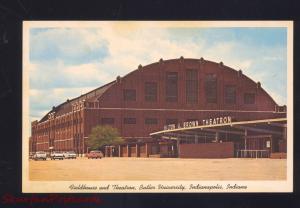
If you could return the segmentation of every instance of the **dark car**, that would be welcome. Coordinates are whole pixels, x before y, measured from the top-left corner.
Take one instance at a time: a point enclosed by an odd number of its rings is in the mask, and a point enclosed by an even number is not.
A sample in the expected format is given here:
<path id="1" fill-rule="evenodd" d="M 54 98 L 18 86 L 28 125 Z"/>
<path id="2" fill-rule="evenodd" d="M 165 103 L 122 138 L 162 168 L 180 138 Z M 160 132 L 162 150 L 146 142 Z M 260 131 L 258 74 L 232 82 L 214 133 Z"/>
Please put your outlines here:
<path id="1" fill-rule="evenodd" d="M 103 156 L 103 153 L 100 151 L 94 150 L 96 151 L 91 151 L 85 156 L 89 159 L 96 159 L 100 158 L 100 160 Z"/>

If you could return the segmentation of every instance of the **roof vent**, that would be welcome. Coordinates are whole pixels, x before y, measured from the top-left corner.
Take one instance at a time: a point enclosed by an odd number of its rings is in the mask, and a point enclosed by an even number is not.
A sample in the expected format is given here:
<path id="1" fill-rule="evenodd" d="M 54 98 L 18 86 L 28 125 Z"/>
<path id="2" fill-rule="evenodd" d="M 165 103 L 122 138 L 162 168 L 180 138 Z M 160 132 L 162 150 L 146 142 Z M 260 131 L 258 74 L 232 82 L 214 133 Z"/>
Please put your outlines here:
<path id="1" fill-rule="evenodd" d="M 138 67 L 139 70 L 142 69 L 142 65 L 140 64 Z"/>
<path id="2" fill-rule="evenodd" d="M 259 82 L 257 82 L 257 88 L 261 88 L 261 83 Z"/>
<path id="3" fill-rule="evenodd" d="M 54 107 L 53 105 L 52 110 L 55 110 L 55 106 Z"/>
<path id="4" fill-rule="evenodd" d="M 67 99 L 66 102 L 69 102 L 71 100 Z"/>
<path id="5" fill-rule="evenodd" d="M 219 64 L 221 67 L 224 66 L 223 62 L 220 62 Z"/>
<path id="6" fill-rule="evenodd" d="M 161 58 L 160 57 L 159 63 L 162 64 L 163 63 L 163 59 Z"/>
<path id="7" fill-rule="evenodd" d="M 119 76 L 117 76 L 116 81 L 118 83 L 122 82 L 121 81 L 121 77 Z"/>
<path id="8" fill-rule="evenodd" d="M 180 58 L 180 63 L 183 63 L 184 61 L 184 57 L 182 55 Z"/>
<path id="9" fill-rule="evenodd" d="M 241 69 L 238 71 L 238 77 L 241 77 L 243 73 Z"/>

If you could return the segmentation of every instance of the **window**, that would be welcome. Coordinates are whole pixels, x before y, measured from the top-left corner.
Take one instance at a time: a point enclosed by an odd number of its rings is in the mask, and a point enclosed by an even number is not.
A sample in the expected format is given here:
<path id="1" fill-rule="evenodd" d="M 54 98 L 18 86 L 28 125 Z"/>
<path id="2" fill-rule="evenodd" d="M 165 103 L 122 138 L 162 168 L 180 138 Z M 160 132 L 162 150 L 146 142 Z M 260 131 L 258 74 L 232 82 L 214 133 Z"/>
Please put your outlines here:
<path id="1" fill-rule="evenodd" d="M 136 118 L 124 118 L 124 124 L 136 124 Z"/>
<path id="2" fill-rule="evenodd" d="M 186 102 L 189 103 L 197 103 L 198 101 L 198 71 L 195 69 L 188 69 L 186 72 Z"/>
<path id="3" fill-rule="evenodd" d="M 178 119 L 166 119 L 166 125 L 175 124 L 179 123 L 178 122 Z"/>
<path id="4" fill-rule="evenodd" d="M 124 89 L 124 100 L 127 101 L 136 101 L 136 90 L 132 89 Z"/>
<path id="5" fill-rule="evenodd" d="M 155 82 L 146 82 L 145 85 L 145 100 L 148 101 L 153 101 L 153 102 L 157 101 L 157 83 Z"/>
<path id="6" fill-rule="evenodd" d="M 110 125 L 114 124 L 114 118 L 101 118 L 101 124 L 104 125 Z"/>
<path id="7" fill-rule="evenodd" d="M 236 102 L 236 90 L 235 86 L 230 85 L 226 85 L 225 88 L 225 103 L 228 104 L 235 104 Z"/>
<path id="8" fill-rule="evenodd" d="M 207 103 L 217 103 L 217 79 L 215 74 L 207 74 L 205 78 L 205 87 L 206 99 Z"/>
<path id="9" fill-rule="evenodd" d="M 146 118 L 145 120 L 145 124 L 149 124 L 149 125 L 153 124 L 157 124 L 158 122 L 159 121 L 155 118 Z"/>
<path id="10" fill-rule="evenodd" d="M 177 102 L 178 96 L 178 73 L 176 72 L 167 72 L 166 75 L 166 101 L 171 102 Z"/>
<path id="11" fill-rule="evenodd" d="M 244 96 L 244 104 L 254 104 L 255 102 L 255 94 L 253 93 L 245 93 Z"/>

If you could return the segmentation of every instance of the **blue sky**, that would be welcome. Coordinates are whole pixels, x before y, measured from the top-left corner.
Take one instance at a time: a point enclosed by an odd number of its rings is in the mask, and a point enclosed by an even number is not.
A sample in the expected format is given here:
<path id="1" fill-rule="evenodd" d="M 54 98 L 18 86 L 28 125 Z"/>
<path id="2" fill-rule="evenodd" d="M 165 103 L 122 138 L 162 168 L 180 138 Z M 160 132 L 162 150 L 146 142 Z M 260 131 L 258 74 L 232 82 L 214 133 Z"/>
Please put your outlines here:
<path id="1" fill-rule="evenodd" d="M 157 61 L 161 58 L 166 59 L 178 58 L 182 56 L 189 58 L 203 58 L 217 62 L 221 61 L 226 65 L 235 69 L 242 69 L 244 73 L 255 81 L 260 81 L 263 87 L 275 100 L 280 106 L 287 103 L 287 28 L 208 28 L 186 27 L 158 27 L 154 25 L 145 27 L 115 27 L 107 24 L 98 27 L 84 28 L 30 28 L 29 42 L 30 46 L 30 67 L 29 71 L 30 83 L 30 120 L 38 120 L 53 107 L 68 99 L 78 96 L 115 79 L 119 75 L 123 76 L 136 68 L 139 64 L 146 65 Z"/>

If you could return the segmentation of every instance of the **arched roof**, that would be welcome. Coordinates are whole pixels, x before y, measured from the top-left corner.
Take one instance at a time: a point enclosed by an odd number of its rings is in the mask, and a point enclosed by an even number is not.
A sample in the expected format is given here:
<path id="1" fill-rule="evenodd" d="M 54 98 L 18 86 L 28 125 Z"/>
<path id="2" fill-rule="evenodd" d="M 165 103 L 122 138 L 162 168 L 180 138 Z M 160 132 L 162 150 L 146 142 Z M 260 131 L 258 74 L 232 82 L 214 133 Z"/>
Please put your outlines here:
<path id="1" fill-rule="evenodd" d="M 59 115 L 72 111 L 72 104 L 83 100 L 89 100 L 98 99 L 116 83 L 116 81 L 113 81 L 109 83 L 102 86 L 82 95 L 70 100 L 68 100 L 55 107 L 44 116 L 39 122 L 43 122 L 43 121 L 47 120 L 49 114 L 55 111 L 57 116 L 58 115 Z M 122 79 L 127 79 L 125 78 L 133 75 L 139 71 L 139 68 L 142 68 L 146 70 L 151 70 L 155 65 L 159 65 L 161 63 L 167 63 L 178 62 L 180 63 L 181 61 L 188 62 L 197 62 L 210 63 L 216 66 L 220 66 L 221 65 L 225 70 L 229 70 L 237 72 L 237 70 L 223 64 L 223 62 L 218 63 L 213 61 L 205 60 L 202 58 L 198 59 L 192 58 L 187 58 L 179 57 L 181 58 L 164 60 L 160 59 L 158 62 L 154 62 L 150 64 L 143 66 L 139 65 L 139 67 L 125 75 Z M 275 103 L 276 103 L 272 97 L 262 88 L 260 89 Z M 243 74 L 244 77 L 255 84 L 256 84 L 254 81 L 247 76 Z"/>

